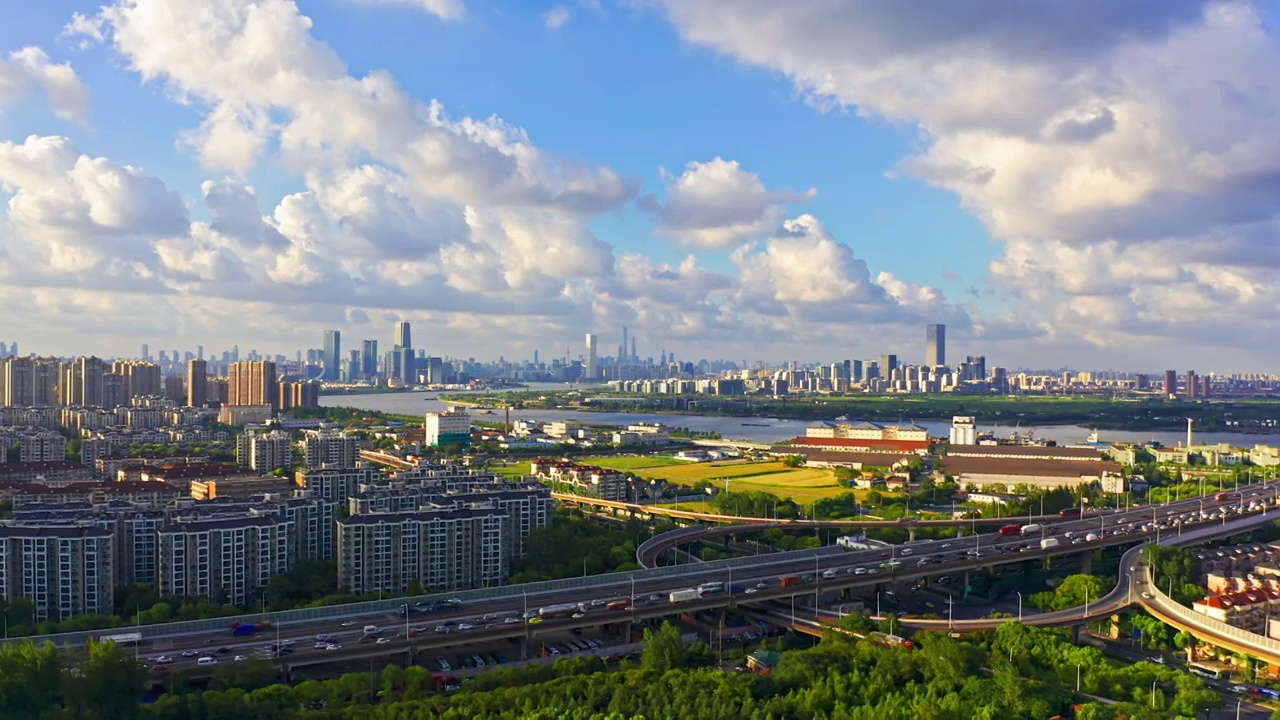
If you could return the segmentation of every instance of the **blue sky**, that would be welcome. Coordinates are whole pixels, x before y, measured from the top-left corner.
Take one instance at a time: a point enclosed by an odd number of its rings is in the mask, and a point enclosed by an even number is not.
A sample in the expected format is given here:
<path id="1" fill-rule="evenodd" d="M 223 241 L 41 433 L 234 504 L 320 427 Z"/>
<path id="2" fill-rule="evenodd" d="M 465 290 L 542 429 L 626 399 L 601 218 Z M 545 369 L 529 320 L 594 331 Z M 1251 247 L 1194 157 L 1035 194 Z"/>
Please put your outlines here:
<path id="1" fill-rule="evenodd" d="M 0 191 L 17 202 L 0 220 L 0 240 L 12 246 L 0 283 L 45 321 L 12 331 L 27 348 L 44 351 L 124 353 L 141 342 L 307 347 L 325 326 L 376 338 L 400 317 L 428 327 L 446 354 L 518 356 L 628 323 L 646 341 L 694 355 L 812 360 L 922 352 L 923 322 L 948 322 L 955 352 L 983 352 L 1013 366 L 1147 367 L 1176 351 L 1189 362 L 1216 362 L 1211 345 L 1235 341 L 1243 352 L 1235 371 L 1264 364 L 1276 299 L 1274 282 L 1244 258 L 1275 242 L 1274 213 L 1256 207 L 1214 212 L 1237 178 L 1194 162 L 1186 177 L 1163 177 L 1184 157 L 1210 158 L 1229 167 L 1267 147 L 1264 119 L 1277 93 L 1252 81 L 1277 57 L 1269 3 L 1084 3 L 1073 18 L 1018 11 L 998 23 L 967 23 L 963 1 L 945 23 L 861 2 L 783 6 L 754 2 L 659 0 L 628 4 L 462 3 L 462 17 L 441 17 L 429 0 L 279 2 L 275 0 L 212 0 L 204 7 L 227 26 L 221 35 L 165 16 L 188 1 L 117 0 L 100 13 L 97 2 L 26 3 L 0 11 L 0 55 L 41 47 L 51 67 L 67 63 L 91 97 L 89 107 L 71 122 L 32 70 L 10 57 L 10 75 L 27 78 L 25 91 L 0 94 L 0 140 L 12 150 L 8 169 L 0 151 Z M 344 108 L 298 96 L 286 102 L 253 94 L 256 67 L 217 48 L 255 42 L 238 20 L 254 8 L 271 7 L 281 27 L 305 15 L 311 39 L 334 51 L 355 81 L 386 71 L 409 102 L 442 104 L 449 132 L 519 165 L 520 198 L 493 189 L 514 177 L 485 176 L 479 155 L 407 163 L 403 121 L 361 117 L 363 142 L 333 135 Z M 137 169 L 158 182 L 101 201 L 185 213 L 189 234 L 130 216 L 129 223 L 60 220 L 30 180 L 36 161 L 18 149 L 28 136 L 67 138 L 74 153 Z M 247 153 L 194 133 L 222 108 L 272 117 L 259 152 Z M 1210 103 L 1205 123 L 1221 112 L 1233 142 L 1194 126 L 1196 82 L 1207 88 L 1234 85 L 1252 101 L 1252 113 Z M 219 219 L 202 183 L 254 190 L 260 218 Z M 1166 89 L 1153 68 L 1190 64 L 1204 47 L 1221 47 L 1225 59 Z M 1255 336 L 1209 332 L 1207 341 L 1188 344 L 1185 319 L 1212 328 L 1241 315 L 1262 321 Z M 589 211 L 555 194 L 580 179 L 567 166 L 640 181 L 629 190 L 598 175 L 588 184 Z M 374 173 L 408 209 L 401 224 L 382 222 L 383 191 L 350 184 L 354 171 Z M 320 67 L 288 33 L 266 39 L 274 63 L 300 62 L 298 76 Z M 674 201 L 667 192 L 691 163 L 735 162 L 695 174 L 709 193 Z M 150 322 L 94 323 L 94 316 L 159 303 Z M 808 201 L 754 197 L 734 180 L 757 181 L 771 193 L 817 191 Z M 298 128 L 325 148 L 301 158 L 281 143 Z M 223 229 L 247 222 L 279 243 L 258 245 Z M 150 49 L 166 36 L 190 38 L 192 56 Z M 504 122 L 505 141 L 467 134 L 493 116 Z M 1159 264 L 1170 255 L 1199 258 L 1196 270 Z M 99 30 L 63 34 L 75 12 Z M 161 186 L 181 200 L 181 209 L 144 194 Z M 388 290 L 411 276 L 435 293 Z M 65 161 L 66 195 L 87 190 Z M 569 11 L 563 26 L 549 28 L 545 14 L 557 6 Z M 283 334 L 278 320 L 230 321 L 268 313 L 291 318 Z M 466 217 L 465 228 L 444 232 L 440 217 Z M 1145 122 L 1162 141 L 1152 146 L 1133 129 Z M 86 332 L 69 337 L 48 328 L 81 324 Z M 541 254 L 537 243 L 553 236 L 561 245 Z M 1020 48 L 1003 34 L 1039 39 Z M 1156 231 L 1163 214 L 1179 229 Z M 413 245 L 438 233 L 454 240 Z"/>

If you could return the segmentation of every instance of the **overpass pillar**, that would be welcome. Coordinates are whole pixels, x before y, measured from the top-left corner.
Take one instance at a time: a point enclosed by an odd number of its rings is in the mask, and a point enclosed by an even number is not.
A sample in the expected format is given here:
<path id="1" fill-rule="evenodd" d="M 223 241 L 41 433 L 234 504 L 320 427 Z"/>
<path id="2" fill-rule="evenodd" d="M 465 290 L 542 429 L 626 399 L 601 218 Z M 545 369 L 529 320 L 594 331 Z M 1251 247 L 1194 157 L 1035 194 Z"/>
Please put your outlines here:
<path id="1" fill-rule="evenodd" d="M 1081 574 L 1092 574 L 1092 552 L 1084 552 L 1081 558 Z"/>
<path id="2" fill-rule="evenodd" d="M 969 593 L 969 589 L 971 586 L 970 579 L 970 572 L 967 568 L 963 573 L 963 583 L 962 587 L 963 589 L 964 597 L 968 597 Z"/>
<path id="3" fill-rule="evenodd" d="M 527 629 L 526 632 L 521 638 L 520 643 L 520 659 L 523 661 L 529 659 L 529 648 L 531 640 L 531 633 Z"/>
<path id="4" fill-rule="evenodd" d="M 916 542 L 916 527 L 909 527 L 909 542 Z"/>

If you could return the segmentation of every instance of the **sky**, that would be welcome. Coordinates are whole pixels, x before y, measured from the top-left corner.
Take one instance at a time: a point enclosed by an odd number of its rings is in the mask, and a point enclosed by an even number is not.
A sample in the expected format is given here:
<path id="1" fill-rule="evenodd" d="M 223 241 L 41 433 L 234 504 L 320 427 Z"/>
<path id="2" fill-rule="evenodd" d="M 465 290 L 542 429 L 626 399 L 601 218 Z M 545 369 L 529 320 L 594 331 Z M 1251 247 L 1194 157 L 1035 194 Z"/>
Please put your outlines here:
<path id="1" fill-rule="evenodd" d="M 568 2 L 451 0 L 51 0 L 0 7 L 0 341 L 19 341 L 23 353 L 137 355 L 141 346 L 287 352 L 321 346 L 323 329 L 341 329 L 347 348 L 368 337 L 389 344 L 394 321 L 413 321 L 415 343 L 436 355 L 488 358 L 579 357 L 587 331 L 610 353 L 627 325 L 642 356 L 805 362 L 897 354 L 906 362 L 924 362 L 926 323 L 947 324 L 949 360 L 982 353 L 990 366 L 1221 372 L 1280 370 L 1280 79 L 1277 2 L 951 0 L 945 4 L 839 0 L 574 0 Z"/>

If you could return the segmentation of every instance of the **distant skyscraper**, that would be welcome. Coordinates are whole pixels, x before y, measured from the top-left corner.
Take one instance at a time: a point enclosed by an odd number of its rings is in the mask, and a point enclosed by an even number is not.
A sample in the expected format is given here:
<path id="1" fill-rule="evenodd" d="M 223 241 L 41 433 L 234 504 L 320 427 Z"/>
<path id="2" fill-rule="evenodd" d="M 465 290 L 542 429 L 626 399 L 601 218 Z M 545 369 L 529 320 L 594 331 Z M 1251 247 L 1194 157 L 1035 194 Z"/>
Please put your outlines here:
<path id="1" fill-rule="evenodd" d="M 364 340 L 362 344 L 361 367 L 362 375 L 366 378 L 374 378 L 377 374 L 377 359 L 378 353 L 377 344 L 377 340 Z"/>
<path id="2" fill-rule="evenodd" d="M 150 360 L 149 351 L 149 345 L 145 343 L 141 345 L 141 359 L 146 360 Z"/>
<path id="3" fill-rule="evenodd" d="M 930 367 L 946 366 L 945 351 L 945 325 L 939 324 L 931 324 L 926 326 L 926 358 L 925 365 Z"/>
<path id="4" fill-rule="evenodd" d="M 207 401 L 207 363 L 202 359 L 194 359 L 188 362 L 187 377 L 187 405 L 193 407 L 203 407 Z"/>
<path id="5" fill-rule="evenodd" d="M 404 347 L 399 350 L 401 378 L 402 382 L 406 385 L 412 385 L 417 383 L 417 377 L 416 358 L 412 348 Z"/>
<path id="6" fill-rule="evenodd" d="M 597 343 L 597 338 L 595 334 L 591 333 L 585 334 L 586 354 L 586 377 L 590 380 L 594 380 L 598 378 Z"/>
<path id="7" fill-rule="evenodd" d="M 628 342 L 628 330 L 625 324 L 622 328 L 622 342 L 618 356 L 618 363 L 625 363 L 626 359 L 627 351 L 629 347 Z"/>
<path id="8" fill-rule="evenodd" d="M 324 345 L 323 376 L 326 381 L 337 382 L 340 377 L 341 350 L 340 331 L 336 330 L 329 330 L 324 332 Z"/>
<path id="9" fill-rule="evenodd" d="M 886 381 L 891 381 L 894 370 L 898 368 L 897 360 L 897 356 L 893 354 L 886 354 L 881 357 L 879 368 L 880 377 Z"/>
<path id="10" fill-rule="evenodd" d="M 409 348 L 413 347 L 411 339 L 411 324 L 407 321 L 395 322 L 394 333 L 394 341 L 393 343 L 396 348 Z"/>
<path id="11" fill-rule="evenodd" d="M 1166 397 L 1171 398 L 1176 397 L 1177 393 L 1177 372 L 1174 370 L 1166 370 L 1164 374 L 1164 393 Z"/>

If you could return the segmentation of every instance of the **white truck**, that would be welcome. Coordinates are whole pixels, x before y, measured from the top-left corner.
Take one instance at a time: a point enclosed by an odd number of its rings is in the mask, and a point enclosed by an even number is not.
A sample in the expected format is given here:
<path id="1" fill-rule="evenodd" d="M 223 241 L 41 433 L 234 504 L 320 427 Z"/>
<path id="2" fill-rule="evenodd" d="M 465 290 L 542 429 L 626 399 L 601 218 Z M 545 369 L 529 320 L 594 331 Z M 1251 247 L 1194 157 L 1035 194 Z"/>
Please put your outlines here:
<path id="1" fill-rule="evenodd" d="M 1022 527 L 1020 531 L 1021 535 L 1025 536 L 1041 532 L 1043 528 L 1040 524 L 1029 524 Z"/>
<path id="2" fill-rule="evenodd" d="M 1045 549 L 1055 547 L 1060 545 L 1060 541 L 1056 538 L 1045 538 L 1040 541 L 1040 548 Z"/>
<path id="3" fill-rule="evenodd" d="M 701 597 L 701 591 L 696 588 L 689 588 L 670 592 L 669 597 L 669 602 L 674 603 L 684 602 L 697 599 Z"/>

